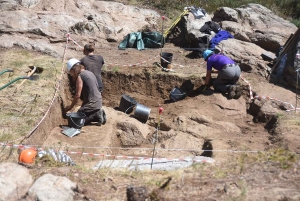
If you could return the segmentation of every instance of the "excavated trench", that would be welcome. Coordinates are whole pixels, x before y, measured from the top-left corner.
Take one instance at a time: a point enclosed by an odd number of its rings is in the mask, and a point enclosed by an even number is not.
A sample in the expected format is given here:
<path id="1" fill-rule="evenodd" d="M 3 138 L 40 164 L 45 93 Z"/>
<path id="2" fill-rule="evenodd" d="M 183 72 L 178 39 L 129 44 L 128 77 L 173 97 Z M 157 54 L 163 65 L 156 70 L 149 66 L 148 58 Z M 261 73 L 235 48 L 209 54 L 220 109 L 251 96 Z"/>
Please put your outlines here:
<path id="1" fill-rule="evenodd" d="M 113 108 L 117 110 L 120 102 L 121 96 L 124 94 L 129 95 L 139 102 L 150 108 L 154 108 L 160 105 L 171 103 L 169 96 L 170 91 L 176 86 L 186 89 L 190 95 L 193 95 L 193 88 L 199 87 L 203 82 L 202 78 L 193 76 L 185 77 L 169 74 L 152 74 L 146 70 L 142 73 L 125 73 L 110 71 L 105 71 L 101 73 L 104 84 L 105 89 L 102 95 L 103 99 L 103 104 L 104 106 Z M 26 141 L 27 143 L 36 144 L 41 144 L 46 140 L 51 130 L 59 125 L 66 125 L 67 121 L 62 110 L 66 103 L 70 103 L 72 99 L 72 93 L 73 87 L 69 85 L 68 78 L 66 74 L 63 83 L 60 87 L 59 95 L 54 102 L 47 116 L 44 120 L 31 136 Z M 170 130 L 167 125 L 162 124 L 160 129 L 166 131 Z M 148 122 L 149 125 L 156 126 L 152 122 Z"/>
<path id="2" fill-rule="evenodd" d="M 202 95 L 196 94 L 195 90 L 203 84 L 203 78 L 198 76 L 182 76 L 174 74 L 154 73 L 147 71 L 143 71 L 143 73 L 127 73 L 110 71 L 106 71 L 101 74 L 104 81 L 103 106 L 117 111 L 122 94 L 129 95 L 147 107 L 151 108 L 151 113 L 149 119 L 146 124 L 153 128 L 152 133 L 156 129 L 156 125 L 157 110 L 160 105 L 167 109 L 164 112 L 164 120 L 159 127 L 163 135 L 161 141 L 168 140 L 176 137 L 176 132 L 186 133 L 187 137 L 191 137 L 191 141 L 200 138 L 198 148 L 201 150 L 207 150 L 202 152 L 186 151 L 191 155 L 213 157 L 213 148 L 217 148 L 226 144 L 226 149 L 236 149 L 247 146 L 251 147 L 251 145 L 255 140 L 261 144 L 256 149 L 264 149 L 266 144 L 271 142 L 270 134 L 266 130 L 273 131 L 277 121 L 276 117 L 272 117 L 262 123 L 258 118 L 255 124 L 253 121 L 257 116 L 259 108 L 255 107 L 250 103 L 244 105 L 248 105 L 242 108 L 244 113 L 243 122 L 251 122 L 250 126 L 244 123 L 237 118 L 232 121 L 237 123 L 237 128 L 240 128 L 240 133 L 236 135 L 232 135 L 234 125 L 232 124 L 228 130 L 225 125 L 226 134 L 222 135 L 212 136 L 216 138 L 212 141 L 208 131 L 205 136 L 200 135 L 203 130 L 193 130 L 193 124 L 189 125 L 184 124 L 185 118 L 178 114 L 175 115 L 176 111 L 185 111 L 185 107 L 193 113 L 197 114 L 196 107 L 209 112 L 209 108 L 212 104 L 201 102 L 202 101 Z M 44 144 L 53 135 L 53 131 L 60 125 L 66 125 L 67 121 L 63 117 L 62 112 L 62 108 L 66 103 L 70 103 L 72 98 L 68 82 L 61 86 L 60 95 L 55 101 L 48 115 L 36 130 L 26 141 L 27 144 Z M 214 123 L 224 126 L 217 114 L 212 122 L 208 117 L 201 114 L 201 117 L 189 117 L 193 122 L 207 127 L 212 129 L 217 128 Z M 183 88 L 187 91 L 186 101 L 179 101 L 173 104 L 169 99 L 170 91 L 176 86 Z M 105 146 L 138 147 L 152 148 L 151 140 L 151 136 L 147 136 L 146 140 L 138 146 L 124 146 L 115 134 L 110 132 L 111 144 Z M 125 150 L 110 150 L 110 154 L 139 155 L 146 155 L 146 152 L 132 152 Z M 70 141 L 78 138 L 76 136 L 70 139 L 69 146 L 73 143 L 77 145 L 78 141 Z M 241 136 L 251 142 L 241 142 Z M 161 143 L 159 148 L 164 148 L 167 144 Z M 101 133 L 102 126 L 95 128 Z M 210 99 L 209 95 L 203 98 Z M 233 112 L 228 109 L 224 112 Z M 247 97 L 247 91 L 243 96 Z M 184 129 L 178 127 L 184 127 L 184 126 L 188 127 Z M 179 157 L 175 153 L 173 157 Z M 246 102 L 244 99 L 239 102 Z M 119 124 L 114 123 L 114 127 Z M 176 123 L 177 128 L 173 127 Z M 96 152 L 94 149 L 89 151 Z M 180 138 L 173 141 L 178 140 L 180 143 Z M 191 144 L 186 146 L 195 146 Z M 197 100 L 193 99 L 198 96 Z M 68 80 L 66 76 L 64 80 Z M 148 156 L 150 151 L 147 152 Z M 88 145 L 93 146 L 93 144 Z"/>

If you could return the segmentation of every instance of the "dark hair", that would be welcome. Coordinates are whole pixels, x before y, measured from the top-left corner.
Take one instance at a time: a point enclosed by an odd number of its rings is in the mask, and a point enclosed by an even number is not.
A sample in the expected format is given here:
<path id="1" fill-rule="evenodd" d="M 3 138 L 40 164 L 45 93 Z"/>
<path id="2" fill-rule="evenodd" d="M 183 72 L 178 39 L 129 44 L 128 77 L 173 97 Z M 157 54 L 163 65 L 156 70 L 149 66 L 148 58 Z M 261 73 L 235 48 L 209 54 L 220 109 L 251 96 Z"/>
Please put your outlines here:
<path id="1" fill-rule="evenodd" d="M 75 75 L 75 78 L 74 79 L 76 80 L 80 73 L 83 68 L 84 70 L 84 66 L 78 63 L 79 64 L 76 64 L 72 67 L 70 71 L 73 70 Z"/>
<path id="2" fill-rule="evenodd" d="M 84 51 L 88 53 L 94 52 L 95 48 L 96 47 L 92 44 L 86 44 L 84 47 Z"/>

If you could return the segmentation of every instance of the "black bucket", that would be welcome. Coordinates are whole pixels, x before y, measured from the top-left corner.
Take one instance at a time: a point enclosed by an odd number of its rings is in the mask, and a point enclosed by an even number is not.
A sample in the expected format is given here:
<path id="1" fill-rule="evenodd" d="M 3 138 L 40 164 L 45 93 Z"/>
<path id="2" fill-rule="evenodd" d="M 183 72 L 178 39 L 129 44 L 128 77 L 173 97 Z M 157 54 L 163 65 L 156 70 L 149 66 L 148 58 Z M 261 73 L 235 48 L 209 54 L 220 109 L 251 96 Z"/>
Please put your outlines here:
<path id="1" fill-rule="evenodd" d="M 161 54 L 162 59 L 161 57 L 161 66 L 165 68 L 167 68 L 167 65 L 172 62 L 173 53 L 163 52 Z"/>
<path id="2" fill-rule="evenodd" d="M 171 98 L 169 99 L 175 102 L 181 100 L 185 98 L 186 96 L 185 92 L 183 92 L 180 88 L 176 87 L 170 92 L 169 98 Z"/>
<path id="3" fill-rule="evenodd" d="M 150 114 L 151 109 L 141 104 L 137 103 L 136 108 L 134 114 L 134 116 L 138 119 L 144 121 L 142 122 L 147 122 L 148 119 Z"/>
<path id="4" fill-rule="evenodd" d="M 80 129 L 84 126 L 86 115 L 82 113 L 69 113 L 67 114 L 66 114 L 68 121 L 68 127 L 79 129 Z"/>
<path id="5" fill-rule="evenodd" d="M 129 114 L 133 111 L 133 107 L 137 105 L 137 101 L 131 97 L 127 95 L 123 94 L 120 101 L 119 108 L 122 111 L 127 114 Z"/>

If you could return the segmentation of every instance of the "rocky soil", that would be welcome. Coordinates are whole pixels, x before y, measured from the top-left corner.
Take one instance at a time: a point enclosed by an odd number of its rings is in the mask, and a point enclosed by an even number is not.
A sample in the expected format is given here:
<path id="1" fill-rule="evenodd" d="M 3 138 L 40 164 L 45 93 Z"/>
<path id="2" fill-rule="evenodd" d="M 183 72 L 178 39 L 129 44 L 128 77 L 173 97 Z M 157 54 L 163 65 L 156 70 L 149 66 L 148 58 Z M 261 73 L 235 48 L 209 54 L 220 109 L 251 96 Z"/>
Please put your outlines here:
<path id="1" fill-rule="evenodd" d="M 243 78 L 250 83 L 255 95 L 274 98 L 273 100 L 262 98 L 250 99 L 249 85 L 241 79 L 239 83 L 244 86 L 243 96 L 237 100 L 229 100 L 222 94 L 214 92 L 213 88 L 209 89 L 203 94 L 199 94 L 196 89 L 204 83 L 205 63 L 202 58 L 192 59 L 188 57 L 190 52 L 168 42 L 163 49 L 148 49 L 141 51 L 135 49 L 117 50 L 120 40 L 129 32 L 147 29 L 159 29 L 157 23 L 160 19 L 158 12 L 106 1 L 65 1 L 64 3 L 52 1 L 22 1 L 21 5 L 14 1 L 1 2 L 1 34 L 0 39 L 1 55 L 6 55 L 7 51 L 23 49 L 33 52 L 38 56 L 45 53 L 59 60 L 83 57 L 80 46 L 88 42 L 96 42 L 96 53 L 103 56 L 106 62 L 102 75 L 105 87 L 103 95 L 103 105 L 108 117 L 107 124 L 100 126 L 85 126 L 77 137 L 69 138 L 61 133 L 61 127 L 68 123 L 62 116 L 61 106 L 69 103 L 72 98 L 69 88 L 67 76 L 63 74 L 60 91 L 49 112 L 39 126 L 21 142 L 11 142 L 35 145 L 45 148 L 53 147 L 57 149 L 77 152 L 131 156 L 151 156 L 153 146 L 152 142 L 156 132 L 158 117 L 158 107 L 163 107 L 156 156 L 176 159 L 188 156 L 208 156 L 216 160 L 215 164 L 198 164 L 186 169 L 168 172 L 156 171 L 141 172 L 118 170 L 91 170 L 102 158 L 77 154 L 69 156 L 79 165 L 74 167 L 66 167 L 61 164 L 41 160 L 34 165 L 26 168 L 12 164 L 2 164 L 1 180 L 11 180 L 4 172 L 18 168 L 26 173 L 28 184 L 16 179 L 14 183 L 3 185 L 12 189 L 20 189 L 15 183 L 23 185 L 23 189 L 14 194 L 15 190 L 3 190 L 3 200 L 31 199 L 48 200 L 47 194 L 38 194 L 50 189 L 37 189 L 39 182 L 48 181 L 52 191 L 62 191 L 61 186 L 55 185 L 63 180 L 67 182 L 63 191 L 61 200 L 126 200 L 126 190 L 129 185 L 138 186 L 146 186 L 147 192 L 142 196 L 157 200 L 300 200 L 299 171 L 300 166 L 297 156 L 300 152 L 299 114 L 294 111 L 287 112 L 291 104 L 296 107 L 295 90 L 287 86 L 284 81 L 271 83 L 266 78 L 270 70 L 271 62 L 263 59 L 260 55 L 266 50 L 274 55 L 274 49 L 283 44 L 296 29 L 293 25 L 277 17 L 264 8 L 254 5 L 244 8 L 220 10 L 215 16 L 226 30 L 236 26 L 231 23 L 240 23 L 245 25 L 243 34 L 238 28 L 230 31 L 236 38 L 223 41 L 219 47 L 228 55 L 232 57 L 241 65 Z M 130 96 L 151 109 L 149 120 L 145 123 L 137 120 L 133 113 L 129 114 L 119 111 L 119 105 L 122 93 Z M 173 53 L 173 72 L 164 72 L 152 63 L 160 61 L 159 55 L 161 51 Z M 284 27 L 285 33 L 263 27 L 264 31 L 257 31 L 261 21 L 272 22 L 256 15 L 250 15 L 255 10 L 263 16 L 273 16 L 277 29 Z M 187 91 L 187 98 L 174 103 L 169 100 L 169 93 L 176 86 L 183 86 Z M 1 90 L 1 99 L 14 101 L 8 94 L 10 89 Z M 46 87 L 47 78 L 42 77 L 37 84 L 43 92 Z M 70 32 L 71 38 L 80 45 L 71 42 L 65 47 L 66 34 Z M 237 12 L 249 14 L 240 22 Z M 45 113 L 40 113 L 35 121 L 39 122 Z M 17 162 L 17 156 L 13 154 L 10 160 Z M 6 77 L 1 81 L 1 87 L 10 77 Z M 51 70 L 52 64 L 44 68 L 46 72 Z M 42 98 L 49 98 L 53 94 L 47 93 Z M 190 14 L 185 20 L 192 24 Z M 1 70 L 9 68 L 3 64 Z M 7 153 L 0 158 L 4 161 Z M 172 179 L 164 186 L 168 178 Z M 136 18 L 137 13 L 143 17 Z M 123 27 L 125 21 L 129 23 Z M 38 91 L 36 87 L 31 91 Z M 5 107 L 9 104 L 7 100 Z"/>

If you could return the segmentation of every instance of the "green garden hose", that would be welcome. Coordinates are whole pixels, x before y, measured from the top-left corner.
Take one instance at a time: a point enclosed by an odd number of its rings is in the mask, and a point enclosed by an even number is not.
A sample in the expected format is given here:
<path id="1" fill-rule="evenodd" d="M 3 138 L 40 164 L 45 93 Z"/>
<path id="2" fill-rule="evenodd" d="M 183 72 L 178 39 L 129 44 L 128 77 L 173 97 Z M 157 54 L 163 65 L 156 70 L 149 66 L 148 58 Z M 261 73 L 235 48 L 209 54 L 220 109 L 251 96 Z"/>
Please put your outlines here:
<path id="1" fill-rule="evenodd" d="M 19 77 L 18 77 L 8 83 L 1 87 L 0 86 L 0 90 L 1 90 L 7 87 L 17 81 L 21 79 L 28 79 L 31 77 L 25 76 L 21 76 Z"/>
<path id="2" fill-rule="evenodd" d="M 13 72 L 15 71 L 11 69 L 7 69 L 5 70 L 4 70 L 0 72 L 0 76 L 5 73 L 8 72 Z"/>

